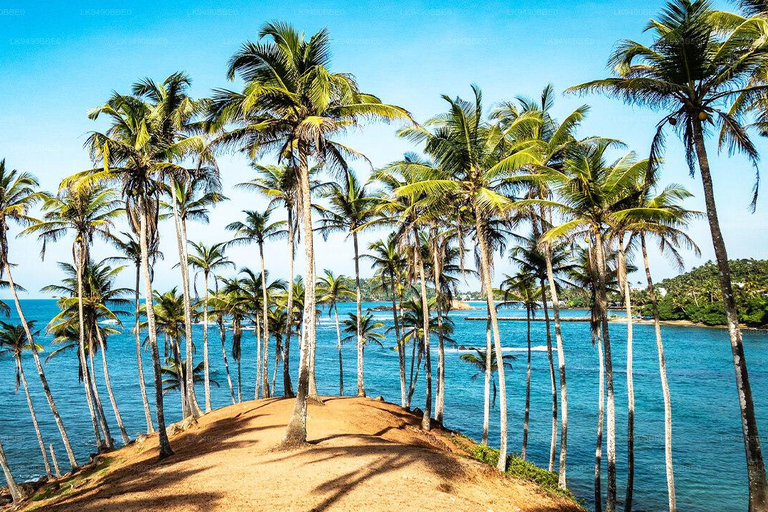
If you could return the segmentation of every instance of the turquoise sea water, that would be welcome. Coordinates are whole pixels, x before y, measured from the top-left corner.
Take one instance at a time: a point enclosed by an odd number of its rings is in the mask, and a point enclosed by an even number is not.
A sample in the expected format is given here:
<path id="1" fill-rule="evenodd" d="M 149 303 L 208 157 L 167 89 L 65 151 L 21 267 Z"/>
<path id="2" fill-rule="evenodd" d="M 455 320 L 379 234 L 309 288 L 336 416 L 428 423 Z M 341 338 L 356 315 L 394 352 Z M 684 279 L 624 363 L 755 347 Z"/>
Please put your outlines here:
<path id="1" fill-rule="evenodd" d="M 735 384 L 727 333 L 721 329 L 663 326 L 663 332 L 673 404 L 674 456 L 679 511 L 746 510 L 746 473 Z M 635 325 L 636 464 L 634 509 L 638 512 L 664 510 L 667 503 L 663 445 L 663 406 L 652 325 Z M 592 505 L 598 383 L 597 358 L 586 323 L 563 323 L 563 332 L 568 381 L 569 417 L 568 484 L 575 494 Z M 0 434 L 15 475 L 21 480 L 39 477 L 44 472 L 23 393 L 14 394 L 13 362 L 5 355 L 0 360 Z M 54 358 L 45 366 L 52 390 L 80 462 L 85 461 L 93 446 L 92 431 L 81 384 L 77 380 L 77 362 L 74 352 Z M 459 359 L 460 352 L 454 348 L 446 352 L 446 425 L 479 440 L 482 427 L 482 379 L 472 380 L 475 370 Z M 110 338 L 108 352 L 112 383 L 126 426 L 132 436 L 142 432 L 145 424 L 137 380 L 134 339 L 130 333 L 132 318 L 127 318 L 124 333 Z M 545 347 L 544 322 L 533 323 L 533 364 L 529 459 L 546 468 L 550 435 L 550 386 Z M 502 344 L 517 358 L 507 375 L 510 451 L 519 451 L 522 435 L 525 376 L 525 322 L 501 322 Z M 391 349 L 394 335 L 389 335 L 384 347 L 366 347 L 365 378 L 367 394 L 399 403 L 399 385 L 396 353 Z M 746 331 L 743 338 L 763 441 L 768 440 L 768 332 Z M 626 326 L 612 323 L 617 412 L 619 496 L 623 498 L 626 414 L 624 358 Z M 317 376 L 321 394 L 338 394 L 338 366 L 335 327 L 330 317 L 322 315 L 318 331 Z M 29 355 L 23 360 L 46 443 L 53 443 L 63 469 L 66 465 L 65 454 Z M 485 346 L 485 322 L 463 320 L 468 316 L 484 316 L 484 311 L 453 311 L 456 342 L 461 345 Z M 217 327 L 210 326 L 210 361 L 220 387 L 211 388 L 214 408 L 230 404 Z M 253 398 L 256 356 L 254 335 L 246 333 L 243 339 L 243 399 Z M 23 300 L 24 313 L 41 327 L 57 312 L 54 300 Z M 352 343 L 344 346 L 346 393 L 356 391 L 356 351 Z M 180 420 L 179 393 L 170 393 L 165 398 L 168 423 Z M 104 406 L 115 438 L 120 439 L 104 389 Z M 202 326 L 193 328 L 198 350 L 196 361 L 201 360 Z M 492 443 L 497 443 L 498 408 L 492 411 Z M 143 353 L 148 389 L 152 391 L 149 353 Z M 393 314 L 383 311 L 373 314 L 389 326 Z M 291 369 L 297 369 L 298 348 L 294 338 Z M 423 390 L 418 388 L 413 406 L 423 407 Z M 339 306 L 342 317 L 355 308 L 352 303 Z M 523 316 L 524 312 L 504 310 L 508 316 Z M 568 310 L 567 315 L 582 316 L 585 312 Z M 41 340 L 48 350 L 50 336 Z M 272 346 L 270 373 L 275 360 Z M 197 393 L 202 404 L 202 386 Z M 277 390 L 282 389 L 279 373 Z M 101 366 L 96 368 L 101 381 Z"/>

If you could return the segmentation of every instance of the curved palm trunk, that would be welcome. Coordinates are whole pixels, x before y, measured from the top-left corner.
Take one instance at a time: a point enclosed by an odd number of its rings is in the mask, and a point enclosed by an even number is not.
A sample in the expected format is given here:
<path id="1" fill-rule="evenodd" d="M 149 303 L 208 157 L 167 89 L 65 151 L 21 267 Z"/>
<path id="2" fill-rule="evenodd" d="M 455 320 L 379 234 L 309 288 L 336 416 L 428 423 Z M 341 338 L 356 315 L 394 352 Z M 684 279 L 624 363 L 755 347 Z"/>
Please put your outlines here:
<path id="1" fill-rule="evenodd" d="M 357 232 L 353 232 L 354 261 L 355 271 L 356 301 L 356 311 L 357 315 L 356 319 L 357 347 L 357 396 L 365 396 L 364 375 L 364 343 L 362 337 L 362 316 L 361 295 L 359 261 L 359 252 Z"/>
<path id="2" fill-rule="evenodd" d="M 562 489 L 566 488 L 567 431 L 568 425 L 567 393 L 566 378 L 565 359 L 561 328 L 559 302 L 552 264 L 551 253 L 551 249 L 548 244 L 545 249 L 545 258 L 547 270 L 547 274 L 552 302 L 554 316 L 555 334 L 557 347 L 560 393 L 561 408 L 560 455 L 558 477 L 558 487 Z"/>
<path id="3" fill-rule="evenodd" d="M 262 383 L 263 397 L 267 398 L 271 396 L 270 391 L 268 366 L 269 344 L 268 307 L 268 300 L 267 285 L 265 273 L 265 263 L 263 247 L 263 243 L 259 243 L 261 273 L 263 312 L 263 324 L 264 332 L 262 356 Z"/>
<path id="4" fill-rule="evenodd" d="M 20 355 L 16 355 L 15 357 L 19 379 L 23 387 L 28 407 L 32 420 L 36 436 L 42 456 L 46 473 L 49 478 L 52 475 L 44 441 L 40 430 L 36 414 L 31 397 L 24 372 Z"/>
<path id="5" fill-rule="evenodd" d="M 130 441 L 130 439 L 125 428 L 114 394 L 112 388 L 109 373 L 106 352 L 106 346 L 101 333 L 97 325 L 96 334 L 102 357 L 102 362 L 105 384 L 110 402 L 114 412 L 124 445 L 127 445 Z"/>
<path id="6" fill-rule="evenodd" d="M 335 325 L 337 334 L 337 343 L 339 366 L 339 392 L 340 396 L 344 396 L 343 366 L 342 351 L 341 339 L 340 332 L 340 326 L 337 306 L 334 302 Z"/>
<path id="7" fill-rule="evenodd" d="M 290 345 L 293 329 L 293 292 L 295 248 L 295 239 L 293 215 L 292 209 L 288 207 L 288 231 L 289 253 L 289 283 L 287 294 L 287 302 L 286 307 L 287 311 L 286 320 L 287 325 L 283 356 L 283 373 L 284 397 L 294 397 L 291 380 L 290 369 Z"/>
<path id="8" fill-rule="evenodd" d="M 398 355 L 399 371 L 401 398 L 401 407 L 406 408 L 407 406 L 406 373 L 405 350 L 401 337 L 398 305 L 396 299 L 396 294 L 395 276 L 391 275 L 392 283 L 391 289 L 392 293 L 392 303 L 393 317 Z"/>
<path id="9" fill-rule="evenodd" d="M 557 389 L 551 333 L 550 320 L 546 290 L 545 280 L 543 276 L 539 276 L 542 298 L 542 304 L 546 329 L 546 340 L 548 361 L 550 378 L 552 403 L 551 440 L 550 445 L 548 470 L 554 473 L 555 467 L 557 442 L 558 422 L 558 406 Z"/>
<path id="10" fill-rule="evenodd" d="M 693 116 L 694 138 L 704 192 L 705 203 L 713 245 L 720 276 L 720 281 L 728 324 L 728 329 L 731 346 L 740 409 L 748 476 L 749 492 L 749 511 L 768 510 L 768 483 L 755 414 L 751 388 L 743 346 L 738 314 L 733 291 L 726 247 L 720 228 L 708 158 L 704 142 L 701 124 L 697 116 Z"/>
<path id="11" fill-rule="evenodd" d="M 527 361 L 526 380 L 525 403 L 524 417 L 523 438 L 521 452 L 521 458 L 526 461 L 529 428 L 530 406 L 531 376 L 531 304 L 526 302 L 526 317 L 527 339 Z"/>
<path id="12" fill-rule="evenodd" d="M 306 156 L 300 148 L 299 152 L 300 190 L 302 198 L 302 211 L 305 246 L 305 294 L 299 368 L 299 375 L 294 409 L 282 443 L 284 447 L 298 446 L 306 442 L 307 436 L 306 423 L 310 373 L 309 362 L 310 351 L 315 339 L 316 321 L 316 298 L 315 289 L 316 281 L 314 259 L 314 253 L 309 174 Z"/>
<path id="13" fill-rule="evenodd" d="M 596 299 L 602 327 L 603 348 L 607 395 L 606 396 L 606 411 L 607 419 L 606 423 L 607 445 L 607 472 L 608 480 L 607 487 L 606 512 L 614 512 L 616 508 L 616 453 L 615 422 L 615 403 L 612 362 L 610 340 L 607 305 L 606 276 L 607 272 L 605 252 L 601 227 L 597 225 L 593 231 L 596 260 L 597 260 L 597 277 L 598 278 Z"/>
<path id="14" fill-rule="evenodd" d="M 653 315 L 661 383 L 663 393 L 665 428 L 665 466 L 668 490 L 669 512 L 676 512 L 676 496 L 674 478 L 674 470 L 672 452 L 672 422 L 671 399 L 666 369 L 666 365 L 658 311 L 658 306 L 654 284 L 651 275 L 644 234 L 640 233 L 641 245 L 648 290 Z"/>
<path id="15" fill-rule="evenodd" d="M 490 314 L 486 323 L 486 355 L 484 375 L 484 396 L 483 419 L 483 425 L 482 444 L 488 446 L 489 416 L 490 418 L 490 390 L 492 374 L 492 340 L 490 318 Z"/>
<path id="16" fill-rule="evenodd" d="M 145 296 L 148 335 L 153 365 L 156 406 L 156 416 L 158 435 L 159 458 L 163 459 L 174 454 L 168 438 L 165 423 L 163 397 L 162 374 L 157 339 L 156 325 L 152 294 L 152 280 L 150 272 L 148 249 L 148 241 L 147 210 L 146 199 L 144 199 L 140 207 L 140 244 Z"/>
<path id="17" fill-rule="evenodd" d="M 435 410 L 435 418 L 439 425 L 443 424 L 445 391 L 445 359 L 444 344 L 443 321 L 443 312 L 440 304 L 441 292 L 441 282 L 440 278 L 442 271 L 442 266 L 438 257 L 437 250 L 433 250 L 433 259 L 436 300 L 436 314 L 438 325 L 438 365 L 437 388 Z"/>
<path id="18" fill-rule="evenodd" d="M 477 238 L 480 246 L 481 277 L 487 300 L 495 348 L 496 358 L 498 362 L 497 366 L 499 403 L 500 407 L 500 439 L 499 458 L 497 469 L 502 472 L 506 472 L 507 452 L 507 409 L 506 392 L 505 371 L 503 363 L 503 356 L 498 323 L 498 319 L 493 296 L 493 291 L 490 270 L 491 266 L 490 259 L 490 251 L 481 222 L 481 208 L 475 204 L 474 208 Z"/>
<path id="19" fill-rule="evenodd" d="M 627 346 L 626 369 L 628 410 L 627 423 L 627 473 L 626 494 L 624 510 L 630 512 L 632 508 L 632 503 L 634 480 L 634 417 L 635 409 L 633 377 L 633 325 L 630 288 L 627 273 L 626 255 L 623 243 L 623 236 L 619 236 L 618 242 L 619 246 L 618 260 L 621 271 L 621 280 L 620 284 L 622 291 L 627 319 Z"/>
<path id="20" fill-rule="evenodd" d="M 190 286 L 187 244 L 188 242 L 186 226 L 186 221 L 179 216 L 175 184 L 173 182 L 170 187 L 172 192 L 173 212 L 175 223 L 182 281 L 182 291 L 184 306 L 185 350 L 185 382 L 184 391 L 186 395 L 187 413 L 195 419 L 200 417 L 203 413 L 197 401 L 194 382 L 194 364 L 193 359 L 194 345 L 192 331 Z"/>
<path id="21" fill-rule="evenodd" d="M 137 364 L 139 385 L 147 428 L 147 433 L 154 433 L 154 428 L 151 417 L 151 411 L 149 405 L 144 376 L 142 356 L 141 343 L 140 314 L 140 272 L 141 264 L 139 261 L 136 266 L 135 287 L 135 337 Z"/>
<path id="22" fill-rule="evenodd" d="M 0 442 L 0 466 L 3 472 L 11 495 L 14 503 L 20 501 L 23 496 L 21 490 L 17 484 L 10 470 L 2 444 Z"/>
<path id="23" fill-rule="evenodd" d="M 211 412 L 210 380 L 209 359 L 208 345 L 209 339 L 208 327 L 209 307 L 209 296 L 208 285 L 209 271 L 204 271 L 204 299 L 203 322 L 203 351 L 204 373 L 205 413 Z"/>
<path id="24" fill-rule="evenodd" d="M 410 408 L 412 402 L 412 398 L 415 391 L 415 387 L 417 382 L 423 356 L 423 348 L 417 339 L 414 337 L 411 361 L 410 376 L 410 382 L 408 396 L 408 408 Z M 415 363 L 415 374 L 414 371 L 414 361 Z M 418 355 L 417 352 L 417 344 L 418 346 Z"/>
<path id="25" fill-rule="evenodd" d="M 68 458 L 68 460 L 73 470 L 78 467 L 76 459 L 64 425 L 53 398 L 39 355 L 38 351 L 24 314 L 21 307 L 14 281 L 12 277 L 10 265 L 7 260 L 7 251 L 4 251 L 6 255 L 3 262 L 3 267 L 14 302 L 16 310 L 28 341 L 30 345 L 37 372 L 47 401 L 62 439 Z"/>
<path id="26" fill-rule="evenodd" d="M 422 327 L 423 331 L 424 353 L 426 385 L 425 388 L 425 407 L 422 418 L 422 428 L 425 430 L 431 430 L 432 389 L 432 376 L 430 346 L 430 335 L 429 331 L 430 315 L 427 294 L 424 266 L 420 252 L 420 242 L 418 232 L 414 227 L 414 253 L 415 263 L 419 274 L 423 323 Z"/>
<path id="27" fill-rule="evenodd" d="M 84 257 L 82 249 L 77 241 L 73 247 L 73 257 L 76 271 L 78 302 L 78 326 L 79 330 L 78 351 L 79 362 L 81 367 L 83 384 L 92 424 L 95 435 L 97 450 L 100 453 L 106 449 L 110 439 L 103 440 L 99 432 L 100 427 L 93 388 L 90 382 L 90 374 L 85 352 L 85 343 L 84 310 L 82 297 L 83 295 L 83 271 Z"/>
<path id="28" fill-rule="evenodd" d="M 605 371 L 603 350 L 601 342 L 602 338 L 601 331 L 597 330 L 597 343 L 599 370 L 598 417 L 595 456 L 594 484 L 595 500 L 595 512 L 601 512 L 602 508 L 602 495 L 601 480 L 602 472 L 601 467 L 602 457 L 603 435 L 605 411 L 604 412 L 605 396 Z"/>
<path id="29" fill-rule="evenodd" d="M 88 382 L 90 382 L 96 411 L 97 415 L 97 419 L 104 437 L 104 443 L 107 450 L 114 450 L 114 443 L 106 416 L 101 402 L 96 379 L 95 363 L 93 354 L 95 351 L 93 341 L 89 340 L 90 353 L 88 357 L 89 367 L 88 374 Z"/>

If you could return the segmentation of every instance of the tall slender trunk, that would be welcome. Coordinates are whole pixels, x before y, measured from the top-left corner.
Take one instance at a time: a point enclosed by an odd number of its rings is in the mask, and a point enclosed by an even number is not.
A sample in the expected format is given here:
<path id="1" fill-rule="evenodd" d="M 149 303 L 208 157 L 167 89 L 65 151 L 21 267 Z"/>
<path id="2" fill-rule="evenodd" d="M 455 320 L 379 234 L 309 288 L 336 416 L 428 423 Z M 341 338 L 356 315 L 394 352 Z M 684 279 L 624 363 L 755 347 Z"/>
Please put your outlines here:
<path id="1" fill-rule="evenodd" d="M 112 388 L 109 373 L 106 352 L 106 347 L 101 332 L 96 325 L 96 335 L 100 347 L 102 358 L 102 362 L 105 384 L 110 402 L 114 412 L 124 445 L 127 445 L 130 441 L 130 439 L 125 428 L 114 394 Z"/>
<path id="2" fill-rule="evenodd" d="M 288 211 L 288 232 L 289 254 L 289 277 L 286 308 L 287 312 L 286 319 L 287 326 L 283 357 L 283 373 L 284 397 L 294 397 L 291 380 L 290 369 L 290 345 L 293 329 L 293 304 L 294 300 L 293 295 L 294 268 L 295 250 L 295 240 L 293 210 L 289 206 Z"/>
<path id="3" fill-rule="evenodd" d="M 357 232 L 353 231 L 352 235 L 353 239 L 355 276 L 356 302 L 356 315 L 357 353 L 357 396 L 361 397 L 365 396 L 364 373 L 364 342 L 362 336 L 362 315 L 360 278 L 359 261 L 359 249 Z"/>
<path id="4" fill-rule="evenodd" d="M 527 345 L 527 358 L 526 381 L 525 401 L 524 418 L 523 437 L 521 452 L 521 458 L 526 461 L 529 428 L 530 406 L 531 376 L 531 318 L 532 306 L 526 298 L 526 313 Z"/>
<path id="5" fill-rule="evenodd" d="M 539 276 L 542 298 L 542 304 L 546 328 L 546 342 L 550 379 L 552 404 L 551 432 L 548 470 L 554 473 L 555 467 L 557 443 L 558 421 L 558 408 L 557 385 L 551 334 L 550 320 L 546 290 L 545 279 L 543 275 Z"/>
<path id="6" fill-rule="evenodd" d="M 259 399 L 262 393 L 262 355 L 261 357 L 262 348 L 260 330 L 260 321 L 257 313 L 254 319 L 254 333 L 256 340 L 256 347 L 257 351 L 256 358 L 256 372 L 255 395 L 255 399 Z M 264 395 L 266 398 L 266 393 Z"/>
<path id="7" fill-rule="evenodd" d="M 491 277 L 490 248 L 486 239 L 484 228 L 481 222 L 481 208 L 476 204 L 474 208 L 477 238 L 480 246 L 480 257 L 481 277 L 487 300 L 493 335 L 497 362 L 498 387 L 500 411 L 500 439 L 499 458 L 497 469 L 502 472 L 506 472 L 507 450 L 507 404 L 505 374 L 503 362 L 503 355 L 499 330 L 497 312 L 495 307 Z"/>
<path id="8" fill-rule="evenodd" d="M 618 240 L 619 249 L 618 260 L 620 271 L 620 285 L 622 292 L 627 320 L 627 350 L 626 363 L 627 397 L 628 406 L 627 413 L 627 471 L 626 494 L 624 508 L 625 512 L 631 512 L 634 482 L 634 420 L 635 408 L 633 376 L 633 325 L 630 288 L 627 273 L 626 254 L 623 242 L 623 235 L 619 235 Z"/>
<path id="9" fill-rule="evenodd" d="M 558 477 L 558 487 L 562 489 L 566 489 L 566 475 L 568 411 L 565 359 L 561 328 L 559 301 L 554 275 L 552 263 L 552 254 L 551 247 L 548 243 L 545 248 L 545 258 L 547 270 L 547 274 L 554 316 L 555 333 L 557 348 L 560 392 L 561 410 L 560 443 L 560 455 Z"/>
<path id="10" fill-rule="evenodd" d="M 262 297 L 263 307 L 263 324 L 264 332 L 262 356 L 262 387 L 264 399 L 271 396 L 269 382 L 268 367 L 269 345 L 270 334 L 269 336 L 268 301 L 267 284 L 265 272 L 265 261 L 263 247 L 263 243 L 259 243 L 260 262 L 261 270 Z"/>
<path id="11" fill-rule="evenodd" d="M 144 377 L 141 342 L 140 315 L 140 277 L 141 261 L 136 262 L 135 289 L 135 337 L 137 364 L 139 385 L 147 428 L 147 433 L 153 433 L 154 431 Z"/>
<path id="12" fill-rule="evenodd" d="M 672 451 L 672 420 L 671 399 L 666 369 L 666 365 L 659 318 L 657 298 L 653 281 L 651 274 L 646 245 L 645 236 L 640 234 L 642 252 L 650 302 L 652 306 L 660 375 L 664 404 L 665 436 L 665 467 L 668 492 L 669 512 L 676 512 L 676 495 L 674 479 L 674 471 Z"/>
<path id="13" fill-rule="evenodd" d="M 432 389 L 432 376 L 431 361 L 430 338 L 429 326 L 430 322 L 430 314 L 428 302 L 425 274 L 423 261 L 421 257 L 421 245 L 418 231 L 415 227 L 413 231 L 414 239 L 414 253 L 415 263 L 419 274 L 423 322 L 422 326 L 423 332 L 425 371 L 426 380 L 425 393 L 425 407 L 422 418 L 422 428 L 425 430 L 431 430 Z"/>
<path id="14" fill-rule="evenodd" d="M 145 294 L 145 301 L 148 335 L 153 365 L 156 406 L 156 416 L 158 435 L 159 458 L 163 459 L 174 454 L 167 435 L 164 413 L 162 375 L 157 339 L 156 325 L 152 293 L 152 280 L 150 272 L 148 249 L 148 226 L 146 197 L 141 201 L 140 210 L 140 242 L 142 266 Z"/>
<path id="15" fill-rule="evenodd" d="M 597 305 L 602 326 L 603 348 L 607 395 L 606 400 L 606 406 L 607 462 L 608 466 L 607 471 L 608 476 L 606 506 L 606 512 L 614 512 L 616 508 L 617 489 L 616 484 L 616 448 L 615 425 L 615 402 L 613 373 L 608 316 L 606 280 L 607 269 L 604 244 L 601 226 L 595 226 L 593 232 L 597 270 Z"/>
<path id="16" fill-rule="evenodd" d="M 598 417 L 595 456 L 594 484 L 595 500 L 595 512 L 601 512 L 602 508 L 602 494 L 601 481 L 602 471 L 601 467 L 602 457 L 603 435 L 605 411 L 604 412 L 605 396 L 605 371 L 603 350 L 601 342 L 602 338 L 601 332 L 598 328 L 597 335 L 597 343 L 599 370 Z"/>
<path id="17" fill-rule="evenodd" d="M 272 383 L 271 388 L 273 391 L 273 396 L 277 395 L 276 388 L 276 383 L 277 373 L 281 356 L 282 356 L 282 337 L 277 332 L 275 335 L 275 361 L 272 378 Z"/>
<path id="18" fill-rule="evenodd" d="M 206 269 L 204 273 L 204 298 L 203 321 L 203 351 L 204 373 L 205 410 L 206 413 L 211 412 L 210 378 L 209 371 L 209 357 L 208 348 L 209 338 L 208 327 L 209 305 L 209 296 L 208 283 L 209 273 Z"/>
<path id="19" fill-rule="evenodd" d="M 0 441 L 0 466 L 4 474 L 11 495 L 14 502 L 17 502 L 21 500 L 23 496 L 21 490 L 12 474 L 10 470 L 2 444 Z"/>
<path id="20" fill-rule="evenodd" d="M 333 306 L 335 318 L 335 324 L 337 335 L 337 347 L 338 351 L 339 371 L 339 392 L 340 396 L 344 396 L 343 366 L 342 351 L 341 339 L 340 332 L 340 325 L 337 306 L 334 302 Z"/>
<path id="21" fill-rule="evenodd" d="M 175 183 L 171 183 L 173 214 L 175 223 L 182 281 L 182 290 L 184 306 L 185 348 L 185 388 L 188 414 L 196 419 L 203 414 L 197 401 L 194 382 L 194 364 L 193 359 L 194 345 L 192 333 L 191 306 L 189 271 L 189 263 L 187 247 L 188 242 L 186 226 L 186 220 L 180 217 L 178 210 L 178 202 Z"/>
<path id="22" fill-rule="evenodd" d="M 222 354 L 228 385 L 230 392 L 232 404 L 236 403 L 235 395 L 226 351 L 226 332 L 223 323 L 223 319 L 220 317 L 218 321 L 219 325 Z"/>
<path id="23" fill-rule="evenodd" d="M 53 398 L 39 355 L 38 351 L 24 314 L 21 307 L 14 281 L 13 280 L 10 266 L 7 260 L 7 244 L 5 241 L 5 234 L 3 231 L 0 235 L 3 240 L 3 253 L 5 256 L 3 263 L 3 269 L 8 281 L 8 284 L 12 294 L 16 310 L 28 341 L 30 345 L 39 378 L 47 401 L 62 439 L 68 458 L 68 460 L 73 470 L 78 467 L 76 459 L 63 422 Z"/>
<path id="24" fill-rule="evenodd" d="M 52 475 L 45 444 L 38 423 L 37 416 L 35 411 L 22 365 L 21 356 L 17 354 L 15 358 L 20 381 L 24 390 L 25 395 L 29 411 L 32 419 L 33 425 L 38 443 L 41 452 L 46 473 L 49 478 Z"/>
<path id="25" fill-rule="evenodd" d="M 114 443 L 106 416 L 101 402 L 96 378 L 94 354 L 95 350 L 93 341 L 89 339 L 89 345 L 90 349 L 88 358 L 89 366 L 88 382 L 90 383 L 94 400 L 94 403 L 97 415 L 97 419 L 104 437 L 105 447 L 109 450 L 114 449 Z"/>
<path id="26" fill-rule="evenodd" d="M 61 478 L 61 474 L 58 462 L 53 446 L 53 444 L 49 444 L 50 454 L 54 469 L 56 478 Z"/>
<path id="27" fill-rule="evenodd" d="M 408 407 L 409 409 L 412 402 L 412 398 L 415 391 L 415 386 L 418 381 L 418 377 L 424 352 L 423 350 L 423 346 L 419 345 L 418 348 L 418 356 L 417 351 L 418 340 L 414 337 L 412 355 L 411 361 L 410 382 L 408 396 Z M 414 361 L 415 363 L 415 374 L 414 371 Z"/>
<path id="28" fill-rule="evenodd" d="M 484 374 L 484 395 L 483 418 L 483 423 L 482 444 L 488 446 L 489 419 L 490 415 L 490 390 L 492 374 L 492 339 L 490 317 L 490 313 L 486 322 L 486 356 Z"/>
<path id="29" fill-rule="evenodd" d="M 442 425 L 444 413 L 445 385 L 445 359 L 444 344 L 443 321 L 441 302 L 441 280 L 442 266 L 435 247 L 433 251 L 433 263 L 434 269 L 433 273 L 434 277 L 436 298 L 436 314 L 438 325 L 438 369 L 437 388 L 435 410 L 435 417 L 438 424 Z"/>
<path id="30" fill-rule="evenodd" d="M 391 285 L 393 318 L 398 355 L 400 385 L 401 395 L 401 407 L 405 408 L 407 404 L 406 377 L 405 350 L 401 337 L 401 334 L 399 318 L 399 310 L 396 298 L 396 292 L 395 275 L 391 276 L 392 281 Z"/>
<path id="31" fill-rule="evenodd" d="M 77 290 L 78 298 L 78 330 L 79 334 L 78 345 L 78 354 L 82 375 L 82 379 L 92 424 L 94 431 L 96 442 L 97 451 L 101 452 L 105 450 L 109 439 L 103 440 L 99 432 L 99 422 L 97 418 L 97 410 L 89 373 L 85 350 L 85 325 L 83 299 L 83 273 L 84 257 L 82 248 L 80 243 L 76 241 L 73 247 L 73 258 L 76 269 Z"/>
<path id="32" fill-rule="evenodd" d="M 316 329 L 316 299 L 315 288 L 316 284 L 311 206 L 311 197 L 308 166 L 305 153 L 299 147 L 300 190 L 302 198 L 302 210 L 305 246 L 305 294 L 299 368 L 297 391 L 294 407 L 282 444 L 286 447 L 302 445 L 307 439 L 306 421 L 307 413 L 307 401 L 309 389 L 309 352 L 314 341 Z"/>
<path id="33" fill-rule="evenodd" d="M 754 512 L 768 510 L 768 483 L 755 414 L 752 394 L 739 323 L 738 313 L 732 288 L 731 276 L 726 247 L 720 227 L 714 195 L 712 179 L 701 124 L 697 116 L 693 116 L 694 140 L 702 180 L 706 208 L 713 245 L 720 276 L 720 281 L 728 325 L 740 410 L 748 477 L 749 493 L 749 511 Z"/>

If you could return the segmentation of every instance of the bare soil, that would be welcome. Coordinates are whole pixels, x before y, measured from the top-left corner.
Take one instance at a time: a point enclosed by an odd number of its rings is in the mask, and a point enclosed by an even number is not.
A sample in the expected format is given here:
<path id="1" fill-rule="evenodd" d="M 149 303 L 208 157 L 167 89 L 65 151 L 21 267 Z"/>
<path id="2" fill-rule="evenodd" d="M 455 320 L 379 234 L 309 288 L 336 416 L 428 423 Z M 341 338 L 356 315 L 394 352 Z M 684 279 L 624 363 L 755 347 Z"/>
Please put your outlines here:
<path id="1" fill-rule="evenodd" d="M 330 510 L 364 512 L 393 511 L 557 511 L 566 512 L 583 510 L 572 502 L 543 491 L 534 484 L 502 475 L 486 464 L 468 458 L 463 448 L 465 441 L 456 443 L 450 432 L 438 429 L 426 432 L 419 428 L 420 418 L 397 406 L 368 398 L 327 398 L 324 405 L 310 404 L 308 415 L 308 445 L 288 452 L 278 448 L 293 407 L 292 399 L 273 399 L 248 402 L 216 410 L 171 437 L 175 455 L 161 462 L 156 461 L 157 441 L 155 434 L 100 458 L 96 463 L 45 487 L 23 508 L 60 512 L 161 510 L 166 511 L 313 511 Z"/>

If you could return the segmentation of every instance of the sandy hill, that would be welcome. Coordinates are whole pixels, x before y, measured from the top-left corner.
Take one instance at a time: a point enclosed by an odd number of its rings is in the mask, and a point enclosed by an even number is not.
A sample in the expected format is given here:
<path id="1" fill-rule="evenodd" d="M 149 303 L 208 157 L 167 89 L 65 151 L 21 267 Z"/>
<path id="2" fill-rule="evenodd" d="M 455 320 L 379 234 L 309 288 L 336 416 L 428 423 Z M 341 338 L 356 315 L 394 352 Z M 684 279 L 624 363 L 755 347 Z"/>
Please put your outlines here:
<path id="1" fill-rule="evenodd" d="M 274 399 L 248 402 L 217 410 L 200 419 L 198 423 L 172 436 L 175 456 L 157 463 L 154 435 L 102 457 L 96 463 L 39 490 L 24 510 L 69 511 L 196 511 L 227 510 L 312 511 L 329 510 L 374 511 L 575 511 L 583 510 L 567 499 L 552 495 L 532 483 L 499 474 L 488 465 L 467 457 L 473 446 L 467 440 L 440 429 L 427 433 L 418 428 L 419 418 L 397 406 L 368 398 L 327 398 L 324 405 L 310 405 L 308 423 L 309 445 L 293 451 L 276 451 L 293 406 L 293 400 Z"/>

